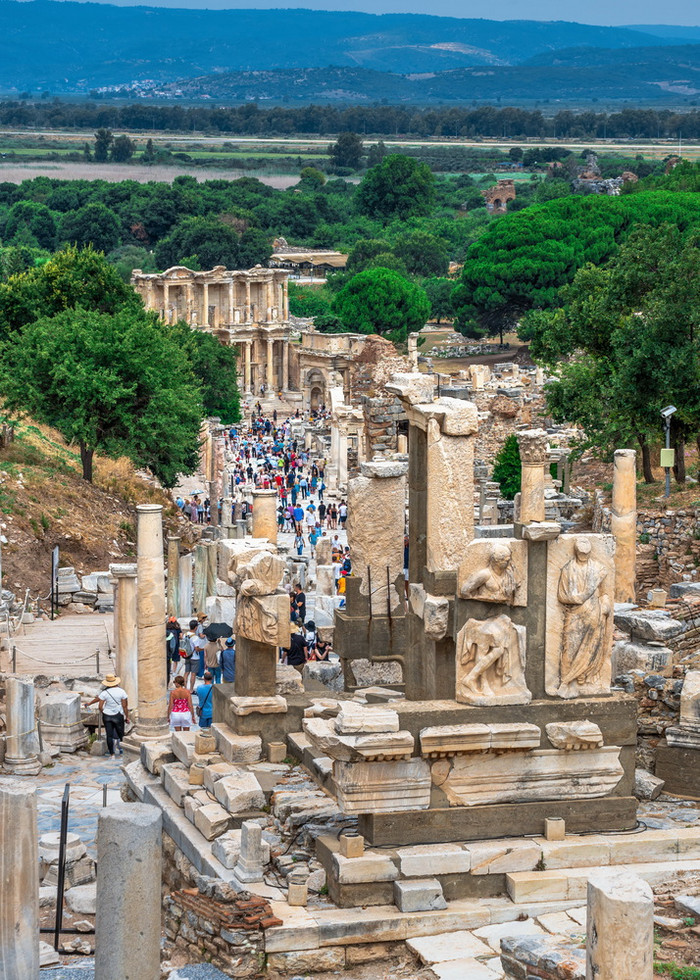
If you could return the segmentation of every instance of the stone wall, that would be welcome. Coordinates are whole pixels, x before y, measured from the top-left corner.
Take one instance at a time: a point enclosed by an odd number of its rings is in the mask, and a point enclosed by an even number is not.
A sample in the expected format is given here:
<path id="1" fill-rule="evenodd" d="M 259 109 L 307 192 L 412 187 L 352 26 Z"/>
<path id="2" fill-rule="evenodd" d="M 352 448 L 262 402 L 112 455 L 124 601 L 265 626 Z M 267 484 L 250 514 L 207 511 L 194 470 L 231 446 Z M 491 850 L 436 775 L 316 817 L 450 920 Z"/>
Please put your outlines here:
<path id="1" fill-rule="evenodd" d="M 398 398 L 389 395 L 372 397 L 368 395 L 363 395 L 361 401 L 364 418 L 368 459 L 380 458 L 384 456 L 396 453 L 398 448 L 398 426 L 400 421 L 406 418 L 405 414 Z"/>
<path id="2" fill-rule="evenodd" d="M 697 580 L 700 574 L 700 509 L 675 510 L 639 510 L 637 516 L 637 591 L 640 596 L 654 587 L 668 588 L 671 584 L 688 579 Z M 595 497 L 593 524 L 593 531 L 604 533 L 610 531 L 610 498 L 601 491 L 597 491 Z"/>

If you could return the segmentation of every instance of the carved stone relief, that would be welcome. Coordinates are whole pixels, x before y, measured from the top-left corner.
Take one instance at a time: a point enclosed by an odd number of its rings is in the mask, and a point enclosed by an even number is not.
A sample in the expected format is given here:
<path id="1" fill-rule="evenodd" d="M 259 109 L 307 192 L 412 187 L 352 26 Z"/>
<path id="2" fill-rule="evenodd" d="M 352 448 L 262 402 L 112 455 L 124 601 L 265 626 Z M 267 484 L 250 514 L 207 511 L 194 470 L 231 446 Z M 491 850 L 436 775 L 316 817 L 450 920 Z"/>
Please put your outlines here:
<path id="1" fill-rule="evenodd" d="M 525 681 L 526 632 L 524 626 L 516 626 L 506 614 L 483 620 L 469 619 L 458 633 L 456 647 L 456 700 L 465 703 L 480 705 L 529 703 L 531 696 Z"/>
<path id="2" fill-rule="evenodd" d="M 475 539 L 469 543 L 458 573 L 458 593 L 461 598 L 518 606 L 527 606 L 527 545 L 525 541 L 510 539 Z"/>
<path id="3" fill-rule="evenodd" d="M 241 595 L 237 601 L 234 629 L 236 634 L 257 642 L 275 646 L 288 647 L 290 643 L 289 600 L 286 594 L 277 595 L 251 596 Z"/>
<path id="4" fill-rule="evenodd" d="M 614 593 L 614 541 L 610 535 L 564 536 L 549 544 L 547 578 L 547 623 L 545 653 L 545 689 L 547 694 L 569 699 L 579 696 L 606 693 L 610 690 Z"/>

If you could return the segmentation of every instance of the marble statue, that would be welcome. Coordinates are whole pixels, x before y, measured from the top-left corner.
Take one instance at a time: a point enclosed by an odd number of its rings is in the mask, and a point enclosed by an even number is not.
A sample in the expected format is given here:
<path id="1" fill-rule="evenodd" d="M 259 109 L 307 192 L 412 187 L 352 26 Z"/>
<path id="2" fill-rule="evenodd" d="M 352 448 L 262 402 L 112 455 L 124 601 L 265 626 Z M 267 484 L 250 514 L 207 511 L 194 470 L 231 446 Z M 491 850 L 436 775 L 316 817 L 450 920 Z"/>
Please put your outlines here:
<path id="1" fill-rule="evenodd" d="M 503 614 L 484 620 L 469 619 L 458 633 L 457 644 L 456 699 L 461 702 L 479 705 L 528 703 L 531 699 L 531 694 L 526 685 L 524 672 L 525 664 L 525 627 L 515 625 L 508 615 Z"/>
<path id="2" fill-rule="evenodd" d="M 460 593 L 463 598 L 471 598 L 486 601 L 513 604 L 517 587 L 510 548 L 506 543 L 496 543 L 493 548 L 489 557 L 487 567 L 481 569 L 470 576 L 461 588 Z"/>

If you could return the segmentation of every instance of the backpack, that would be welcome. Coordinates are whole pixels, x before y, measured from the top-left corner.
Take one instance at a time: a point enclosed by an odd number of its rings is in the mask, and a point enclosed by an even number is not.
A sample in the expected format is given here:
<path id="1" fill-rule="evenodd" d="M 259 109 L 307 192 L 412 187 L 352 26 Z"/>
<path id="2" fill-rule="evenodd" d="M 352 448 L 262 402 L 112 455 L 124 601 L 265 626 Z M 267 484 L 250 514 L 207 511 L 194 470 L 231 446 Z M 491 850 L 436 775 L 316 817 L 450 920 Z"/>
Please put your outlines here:
<path id="1" fill-rule="evenodd" d="M 195 649 L 193 641 L 193 633 L 187 633 L 182 637 L 180 646 L 182 651 L 185 653 L 186 658 L 192 657 L 195 653 Z"/>

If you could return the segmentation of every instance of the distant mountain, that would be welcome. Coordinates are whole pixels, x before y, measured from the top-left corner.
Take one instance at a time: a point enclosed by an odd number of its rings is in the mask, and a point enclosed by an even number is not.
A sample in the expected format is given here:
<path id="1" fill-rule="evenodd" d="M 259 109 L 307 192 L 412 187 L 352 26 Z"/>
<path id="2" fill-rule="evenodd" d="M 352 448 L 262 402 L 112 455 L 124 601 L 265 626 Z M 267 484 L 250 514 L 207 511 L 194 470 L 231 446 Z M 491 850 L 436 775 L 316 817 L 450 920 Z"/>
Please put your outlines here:
<path id="1" fill-rule="evenodd" d="M 650 34 L 668 43 L 669 39 L 674 43 L 678 42 L 682 43 L 685 42 L 700 41 L 700 26 L 644 25 L 628 25 L 629 30 Z"/>
<path id="2" fill-rule="evenodd" d="M 633 100 L 646 104 L 663 103 L 700 94 L 700 48 L 700 44 L 674 47 L 640 48 L 619 50 L 574 48 L 536 56 L 527 64 L 512 66 L 481 66 L 437 72 L 402 75 L 359 68 L 322 68 L 222 73 L 183 80 L 159 87 L 161 91 L 191 99 L 203 98 L 233 102 L 255 101 L 290 104 L 317 103 L 358 104 L 377 102 L 422 104 L 479 101 L 515 101 L 548 99 L 552 101 Z"/>
<path id="3" fill-rule="evenodd" d="M 566 22 L 494 21 L 398 14 L 376 15 L 362 13 L 301 10 L 195 10 L 114 6 L 98 3 L 0 0 L 0 90 L 82 91 L 148 79 L 163 82 L 220 72 L 310 69 L 330 66 L 407 74 L 438 72 L 480 66 L 491 68 L 519 65 L 538 55 L 574 48 L 618 50 L 676 44 L 679 39 L 654 37 L 645 29 L 599 27 Z"/>

